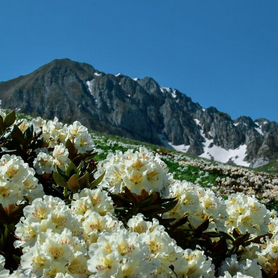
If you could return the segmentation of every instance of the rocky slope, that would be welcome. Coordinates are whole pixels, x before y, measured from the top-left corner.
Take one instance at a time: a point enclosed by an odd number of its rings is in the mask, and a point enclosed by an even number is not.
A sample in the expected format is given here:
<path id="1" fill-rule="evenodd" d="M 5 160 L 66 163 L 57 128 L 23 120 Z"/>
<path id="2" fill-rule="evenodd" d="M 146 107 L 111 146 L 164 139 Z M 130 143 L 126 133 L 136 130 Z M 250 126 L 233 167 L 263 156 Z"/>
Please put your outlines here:
<path id="1" fill-rule="evenodd" d="M 95 69 L 91 65 L 74 62 L 68 59 L 53 61 L 30 74 L 5 82 L 0 83 L 0 97 L 3 108 L 20 108 L 22 112 L 47 118 L 52 118 L 56 116 L 62 121 L 71 122 L 77 119 L 85 125 L 95 130 L 127 137 L 165 146 L 186 152 L 190 154 L 225 162 L 254 167 L 260 166 L 278 157 L 278 126 L 276 122 L 272 122 L 265 119 L 252 120 L 251 118 L 244 116 L 234 120 L 227 114 L 223 113 L 212 107 L 205 109 L 178 90 L 161 87 L 154 79 L 147 77 L 143 79 L 133 79 L 127 76 L 119 74 L 118 75 L 106 74 Z"/>

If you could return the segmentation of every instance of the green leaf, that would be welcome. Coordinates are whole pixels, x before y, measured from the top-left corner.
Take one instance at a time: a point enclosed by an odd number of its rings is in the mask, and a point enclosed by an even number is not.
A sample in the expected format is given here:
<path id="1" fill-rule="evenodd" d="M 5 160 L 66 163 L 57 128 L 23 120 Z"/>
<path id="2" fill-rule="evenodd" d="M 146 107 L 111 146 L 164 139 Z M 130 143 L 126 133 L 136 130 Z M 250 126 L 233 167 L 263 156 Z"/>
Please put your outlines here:
<path id="1" fill-rule="evenodd" d="M 26 142 L 23 135 L 21 130 L 19 129 L 17 125 L 15 125 L 10 133 L 10 136 L 13 142 L 13 146 L 14 144 L 16 149 L 18 149 L 19 146 L 17 145 L 21 145 L 24 146 Z"/>
<path id="2" fill-rule="evenodd" d="M 264 239 L 267 237 L 271 238 L 273 235 L 270 233 L 266 233 L 268 234 L 264 234 L 251 239 L 246 241 L 244 244 L 244 246 L 246 246 L 252 243 L 254 243 L 261 244 L 262 243 L 261 240 L 262 239 L 266 240 Z"/>
<path id="3" fill-rule="evenodd" d="M 24 133 L 24 139 L 29 142 L 32 140 L 33 136 L 33 125 L 31 125 L 31 127 L 30 125 Z"/>
<path id="4" fill-rule="evenodd" d="M 202 224 L 197 227 L 195 231 L 194 230 L 195 235 L 199 235 L 201 234 L 208 228 L 209 224 L 209 219 L 206 219 Z"/>
<path id="5" fill-rule="evenodd" d="M 104 173 L 92 182 L 89 187 L 91 188 L 95 188 L 96 187 L 100 184 L 103 179 L 105 175 L 105 171 Z"/>
<path id="6" fill-rule="evenodd" d="M 54 172 L 53 174 L 53 178 L 56 184 L 63 187 L 67 187 L 67 185 L 66 181 L 63 176 L 58 173 L 59 172 Z"/>
<path id="7" fill-rule="evenodd" d="M 164 207 L 165 212 L 169 211 L 175 207 L 177 205 L 178 201 L 178 200 L 174 198 L 170 198 L 168 199 L 164 199 L 164 201 L 162 205 L 163 209 Z"/>
<path id="8" fill-rule="evenodd" d="M 171 228 L 173 229 L 177 229 L 176 228 L 183 225 L 188 222 L 188 217 L 187 215 L 178 220 L 173 224 L 172 224 Z"/>
<path id="9" fill-rule="evenodd" d="M 250 238 L 250 234 L 249 233 L 245 233 L 247 234 L 244 234 L 240 236 L 235 240 L 234 245 L 235 246 L 237 247 L 243 244 Z"/>
<path id="10" fill-rule="evenodd" d="M 77 153 L 78 153 L 75 147 L 73 142 L 72 142 L 68 139 L 65 144 L 65 145 L 69 152 L 69 158 L 72 160 L 76 157 Z"/>
<path id="11" fill-rule="evenodd" d="M 237 238 L 241 235 L 239 230 L 236 228 L 234 228 L 232 233 L 233 233 L 234 238 Z"/>
<path id="12" fill-rule="evenodd" d="M 13 111 L 8 114 L 6 116 L 4 120 L 4 125 L 7 127 L 11 126 L 15 121 L 16 119 L 16 115 L 15 111 Z"/>
<path id="13" fill-rule="evenodd" d="M 0 205 L 0 224 L 4 224 L 8 223 L 8 219 L 9 220 L 6 212 L 1 204 Z"/>
<path id="14" fill-rule="evenodd" d="M 73 162 L 71 160 L 68 166 L 69 167 L 67 167 L 65 172 L 66 176 L 70 177 L 71 176 L 77 172 L 77 168 Z"/>
<path id="15" fill-rule="evenodd" d="M 87 171 L 84 175 L 79 178 L 80 189 L 81 188 L 83 188 L 88 187 L 89 183 L 89 174 Z"/>
<path id="16" fill-rule="evenodd" d="M 79 190 L 80 186 L 78 176 L 75 174 L 73 174 L 67 182 L 67 187 L 73 192 L 77 192 Z"/>
<path id="17" fill-rule="evenodd" d="M 4 121 L 1 115 L 0 116 L 0 133 L 2 134 L 4 131 L 5 130 Z"/>
<path id="18" fill-rule="evenodd" d="M 213 238 L 222 237 L 220 238 L 225 238 L 233 242 L 234 242 L 234 240 L 232 236 L 224 232 L 220 231 L 218 232 L 204 232 L 203 235 Z"/>

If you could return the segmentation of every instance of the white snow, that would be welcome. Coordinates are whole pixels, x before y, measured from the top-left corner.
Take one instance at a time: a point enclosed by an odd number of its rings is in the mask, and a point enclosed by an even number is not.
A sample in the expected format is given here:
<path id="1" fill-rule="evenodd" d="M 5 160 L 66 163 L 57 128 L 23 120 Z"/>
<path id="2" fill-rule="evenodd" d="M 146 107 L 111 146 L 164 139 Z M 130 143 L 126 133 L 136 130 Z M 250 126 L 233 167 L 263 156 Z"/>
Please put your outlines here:
<path id="1" fill-rule="evenodd" d="M 255 123 L 257 127 L 255 127 L 255 129 L 259 134 L 264 135 L 263 131 L 262 130 L 262 126 L 266 123 L 268 122 L 264 121 L 261 125 L 259 122 L 255 121 Z"/>
<path id="2" fill-rule="evenodd" d="M 120 73 L 118 73 L 114 76 L 118 77 L 122 74 Z"/>
<path id="3" fill-rule="evenodd" d="M 97 76 L 102 76 L 102 74 L 97 72 L 95 72 L 94 75 Z"/>
<path id="4" fill-rule="evenodd" d="M 235 126 L 238 126 L 239 124 L 239 122 L 237 122 L 232 124 Z"/>
<path id="5" fill-rule="evenodd" d="M 167 143 L 177 151 L 184 152 L 186 153 L 190 147 L 190 145 L 183 145 L 185 144 L 178 145 L 174 145 L 170 142 Z"/>
<path id="6" fill-rule="evenodd" d="M 176 90 L 173 90 L 171 93 L 172 97 L 175 98 L 177 97 Z"/>
<path id="7" fill-rule="evenodd" d="M 202 107 L 202 111 L 205 112 L 207 110 L 203 108 Z"/>
<path id="8" fill-rule="evenodd" d="M 201 120 L 195 119 L 194 118 L 195 123 L 199 126 L 201 126 L 200 121 Z"/>
<path id="9" fill-rule="evenodd" d="M 242 166 L 248 167 L 251 163 L 244 161 L 244 159 L 246 155 L 247 146 L 246 145 L 242 145 L 235 149 L 224 149 L 223 147 L 217 146 L 213 144 L 213 139 L 209 139 L 205 137 L 205 136 L 202 130 L 201 134 L 205 140 L 203 144 L 204 152 L 199 157 L 210 159 L 224 163 L 227 163 L 229 160 L 234 162 L 236 164 Z"/>
<path id="10" fill-rule="evenodd" d="M 160 87 L 160 91 L 163 93 L 168 92 L 166 93 L 170 93 L 173 98 L 177 98 L 177 91 L 174 89 L 167 87 Z"/>
<path id="11" fill-rule="evenodd" d="M 165 91 L 169 93 L 171 92 L 171 88 L 167 87 L 162 87 L 160 88 L 161 92 L 163 92 L 164 94 Z"/>
<path id="12" fill-rule="evenodd" d="M 139 79 L 140 78 L 136 77 L 132 79 L 135 81 L 138 81 Z"/>
<path id="13" fill-rule="evenodd" d="M 87 84 L 88 90 L 89 90 L 91 95 L 93 96 L 93 91 L 92 91 L 94 80 L 93 78 L 92 80 L 90 80 L 86 81 L 86 86 Z"/>
<path id="14" fill-rule="evenodd" d="M 264 134 L 261 127 L 256 127 L 255 129 L 259 134 L 264 135 Z"/>

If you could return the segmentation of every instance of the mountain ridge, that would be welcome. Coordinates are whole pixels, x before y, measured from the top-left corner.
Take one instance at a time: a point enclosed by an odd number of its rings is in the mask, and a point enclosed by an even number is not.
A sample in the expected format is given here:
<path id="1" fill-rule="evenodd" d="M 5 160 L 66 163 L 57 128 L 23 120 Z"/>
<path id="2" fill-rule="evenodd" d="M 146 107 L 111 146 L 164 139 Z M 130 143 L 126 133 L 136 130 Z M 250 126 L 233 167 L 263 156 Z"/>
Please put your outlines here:
<path id="1" fill-rule="evenodd" d="M 278 151 L 278 123 L 265 119 L 252 120 L 249 116 L 242 116 L 234 120 L 227 114 L 220 111 L 216 107 L 203 108 L 200 104 L 193 102 L 191 98 L 176 89 L 162 87 L 151 77 L 133 79 L 123 74 L 112 75 L 99 71 L 89 64 L 76 62 L 66 59 L 56 59 L 51 62 L 26 75 L 0 83 L 0 96 L 3 108 L 20 108 L 22 112 L 49 118 L 56 116 L 63 121 L 68 122 L 79 120 L 88 127 L 96 130 L 160 145 L 188 152 L 189 154 L 245 166 L 258 167 L 277 157 Z"/>

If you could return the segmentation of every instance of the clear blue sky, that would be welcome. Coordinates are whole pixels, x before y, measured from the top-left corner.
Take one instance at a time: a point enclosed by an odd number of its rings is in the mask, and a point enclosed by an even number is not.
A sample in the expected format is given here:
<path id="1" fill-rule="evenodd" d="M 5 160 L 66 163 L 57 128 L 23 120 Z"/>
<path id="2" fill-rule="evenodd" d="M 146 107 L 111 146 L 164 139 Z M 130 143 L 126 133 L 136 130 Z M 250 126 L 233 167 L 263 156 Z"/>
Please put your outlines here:
<path id="1" fill-rule="evenodd" d="M 91 64 L 99 70 L 112 73 L 120 72 L 135 77 L 153 76 L 162 86 L 174 87 L 185 93 L 204 107 L 213 106 L 235 118 L 241 115 L 247 115 L 253 118 L 265 117 L 277 121 L 278 101 L 277 94 L 277 0 L 139 0 L 47 0 L 43 1 L 33 0 L 9 0 L 0 2 L 0 80 L 4 81 L 30 72 L 53 59 L 66 57 Z"/>

